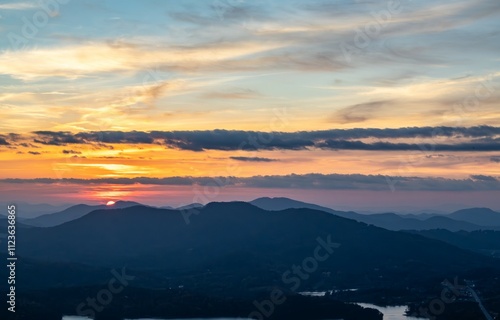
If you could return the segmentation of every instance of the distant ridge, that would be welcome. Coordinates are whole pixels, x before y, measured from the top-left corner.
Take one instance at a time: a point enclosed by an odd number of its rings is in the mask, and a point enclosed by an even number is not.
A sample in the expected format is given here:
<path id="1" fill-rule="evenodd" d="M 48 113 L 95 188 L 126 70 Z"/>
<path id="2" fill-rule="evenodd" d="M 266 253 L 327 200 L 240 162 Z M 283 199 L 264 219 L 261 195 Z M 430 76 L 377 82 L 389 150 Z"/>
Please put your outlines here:
<path id="1" fill-rule="evenodd" d="M 500 213 L 492 210 L 488 208 L 472 208 L 468 209 L 465 209 L 454 212 L 447 216 L 454 219 L 471 223 L 484 226 L 500 226 Z"/>
<path id="2" fill-rule="evenodd" d="M 109 206 L 105 205 L 95 205 L 93 206 L 84 204 L 80 204 L 72 206 L 62 211 L 50 214 L 46 214 L 35 218 L 29 219 L 24 220 L 23 222 L 28 225 L 39 227 L 51 227 L 59 225 L 79 218 L 95 210 L 104 210 L 125 208 L 137 205 L 141 205 L 140 203 L 128 201 L 118 201 L 114 204 Z"/>
<path id="3" fill-rule="evenodd" d="M 198 209 L 203 207 L 204 205 L 200 203 L 193 203 L 188 205 L 187 205 L 176 208 L 176 210 L 183 210 Z"/>
<path id="4" fill-rule="evenodd" d="M 448 215 L 423 214 L 421 218 L 419 215 L 400 215 L 393 213 L 361 214 L 351 211 L 349 212 L 339 211 L 313 204 L 282 197 L 276 198 L 262 197 L 249 202 L 265 210 L 282 210 L 290 208 L 306 208 L 324 211 L 342 217 L 351 219 L 395 231 L 404 230 L 420 230 L 443 229 L 451 231 L 470 231 L 490 229 L 493 230 L 500 230 L 500 218 L 500 214 L 488 209 L 467 209 L 458 211 Z"/>
<path id="5" fill-rule="evenodd" d="M 396 231 L 405 230 L 421 230 L 444 229 L 454 232 L 459 231 L 494 230 L 500 230 L 500 213 L 487 208 L 473 208 L 460 210 L 446 215 L 428 214 L 424 213 L 419 215 L 414 214 L 410 215 L 401 215 L 394 213 L 361 214 L 351 211 L 340 211 L 314 204 L 299 201 L 283 197 L 269 198 L 271 197 L 263 197 L 250 201 L 249 203 L 264 210 L 275 211 L 304 208 L 322 211 L 345 218 L 351 219 L 387 229 Z M 20 220 L 27 225 L 39 227 L 53 227 L 79 218 L 95 210 L 119 209 L 141 204 L 136 202 L 126 201 L 117 201 L 114 205 L 110 206 L 102 205 L 93 206 L 81 204 L 70 207 L 62 211 L 50 214 L 46 214 L 35 218 Z M 168 206 L 161 207 L 162 209 L 179 210 L 202 209 L 205 205 L 198 203 L 191 204 L 175 208 Z M 0 219 L 5 219 L 1 215 Z"/>

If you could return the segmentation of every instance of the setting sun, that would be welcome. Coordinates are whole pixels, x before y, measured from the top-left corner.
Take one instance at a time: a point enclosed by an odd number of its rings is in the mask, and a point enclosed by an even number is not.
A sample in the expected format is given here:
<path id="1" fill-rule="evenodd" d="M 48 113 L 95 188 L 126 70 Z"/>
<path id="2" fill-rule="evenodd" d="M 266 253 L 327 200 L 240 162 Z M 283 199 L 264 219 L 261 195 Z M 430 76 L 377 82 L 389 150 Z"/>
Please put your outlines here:
<path id="1" fill-rule="evenodd" d="M 115 203 L 115 201 L 109 201 L 105 204 L 108 206 L 114 205 Z"/>

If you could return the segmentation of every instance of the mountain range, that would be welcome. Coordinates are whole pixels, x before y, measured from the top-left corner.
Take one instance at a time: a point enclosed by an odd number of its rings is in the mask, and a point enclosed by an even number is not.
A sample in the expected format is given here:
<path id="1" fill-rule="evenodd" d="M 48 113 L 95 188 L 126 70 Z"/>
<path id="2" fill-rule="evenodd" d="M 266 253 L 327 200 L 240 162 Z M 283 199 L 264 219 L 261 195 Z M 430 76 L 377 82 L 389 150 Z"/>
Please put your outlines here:
<path id="1" fill-rule="evenodd" d="M 18 251 L 20 255 L 34 259 L 84 264 L 102 267 L 128 266 L 138 270 L 161 270 L 161 274 L 199 275 L 201 282 L 214 275 L 229 274 L 245 279 L 245 286 L 258 286 L 270 282 L 281 281 L 281 275 L 291 266 L 314 254 L 319 244 L 339 244 L 338 248 L 328 247 L 331 257 L 318 265 L 318 271 L 311 276 L 306 287 L 310 288 L 316 286 L 330 287 L 341 284 L 352 286 L 382 285 L 388 281 L 392 283 L 439 274 L 464 272 L 473 268 L 494 267 L 496 261 L 485 256 L 473 253 L 443 242 L 408 233 L 391 231 L 321 211 L 305 208 L 268 211 L 244 202 L 211 203 L 199 209 L 197 214 L 192 216 L 188 225 L 183 216 L 184 211 L 135 206 L 119 209 L 96 210 L 82 217 L 54 227 L 28 229 L 19 240 Z"/>
<path id="2" fill-rule="evenodd" d="M 120 319 L 147 315 L 152 318 L 221 317 L 246 317 L 255 307 L 255 301 L 266 301 L 273 290 L 280 289 L 290 302 L 279 307 L 270 319 L 288 319 L 293 315 L 301 314 L 307 319 L 324 319 L 330 317 L 348 319 L 383 319 L 380 313 L 340 301 L 361 301 L 394 304 L 422 301 L 436 290 L 435 285 L 448 278 L 458 276 L 474 279 L 500 279 L 498 259 L 500 231 L 451 231 L 442 229 L 393 231 L 376 225 L 405 226 L 445 224 L 449 227 L 471 226 L 472 222 L 495 223 L 496 213 L 481 209 L 472 209 L 444 216 L 406 217 L 391 213 L 370 215 L 339 211 L 285 198 L 260 198 L 250 202 L 216 202 L 205 205 L 193 204 L 175 209 L 150 207 L 133 202 L 119 202 L 109 206 L 77 205 L 56 213 L 17 223 L 17 254 L 21 262 L 17 271 L 23 296 L 19 307 L 27 313 L 14 319 L 25 319 L 27 315 L 43 315 L 44 319 L 61 319 L 61 314 L 74 314 L 75 306 L 100 290 L 110 278 L 110 270 L 125 270 L 134 279 L 125 294 L 112 297 L 116 302 L 97 314 L 97 319 Z M 327 291 L 332 292 L 323 298 L 300 296 L 301 291 Z M 484 284 L 489 291 L 482 291 L 489 297 L 493 296 L 497 281 Z M 7 277 L 7 268 L 1 268 L 0 277 Z M 6 258 L 5 247 L 1 246 L 0 257 Z M 480 212 L 480 218 L 473 216 L 476 212 Z"/>
<path id="3" fill-rule="evenodd" d="M 267 210 L 276 211 L 294 208 L 307 208 L 327 212 L 335 215 L 395 231 L 402 230 L 421 230 L 444 229 L 454 232 L 459 231 L 494 230 L 500 230 L 500 213 L 487 208 L 473 208 L 461 210 L 445 215 L 428 213 L 405 215 L 392 213 L 361 214 L 351 211 L 340 211 L 317 205 L 303 202 L 287 198 L 268 198 L 264 197 L 248 202 L 258 207 Z M 35 218 L 20 220 L 27 225 L 42 227 L 49 227 L 58 225 L 81 217 L 95 210 L 124 208 L 140 204 L 136 202 L 124 201 L 118 201 L 113 205 L 109 206 L 103 205 L 92 206 L 84 204 L 75 205 L 58 212 L 50 214 L 45 214 Z M 180 210 L 200 209 L 204 206 L 198 203 L 195 203 L 176 208 Z M 164 206 L 159 208 L 173 210 L 174 208 L 170 206 Z"/>
<path id="4" fill-rule="evenodd" d="M 447 215 L 430 214 L 408 215 L 399 215 L 395 213 L 361 214 L 350 211 L 339 211 L 313 204 L 299 201 L 287 198 L 274 198 L 262 197 L 249 202 L 252 204 L 267 210 L 282 210 L 290 208 L 308 208 L 328 212 L 335 215 L 377 226 L 390 230 L 420 230 L 443 229 L 451 231 L 469 231 L 490 229 L 491 230 L 500 230 L 500 213 L 486 208 L 474 208 L 461 210 Z"/>

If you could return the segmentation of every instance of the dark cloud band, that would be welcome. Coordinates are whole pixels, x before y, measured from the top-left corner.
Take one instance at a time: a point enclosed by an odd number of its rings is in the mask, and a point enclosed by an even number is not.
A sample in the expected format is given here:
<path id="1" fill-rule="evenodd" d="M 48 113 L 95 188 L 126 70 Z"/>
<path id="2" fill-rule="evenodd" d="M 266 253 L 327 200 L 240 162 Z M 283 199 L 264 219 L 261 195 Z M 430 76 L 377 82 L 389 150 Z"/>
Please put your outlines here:
<path id="1" fill-rule="evenodd" d="M 249 162 L 272 162 L 279 161 L 276 159 L 267 158 L 259 157 L 240 157 L 234 156 L 236 157 L 230 157 L 230 159 L 238 161 Z"/>
<path id="2" fill-rule="evenodd" d="M 73 133 L 67 132 L 37 131 L 33 132 L 33 142 L 40 144 L 61 146 L 72 144 L 159 144 L 171 148 L 193 151 L 216 150 L 230 151 L 241 150 L 249 151 L 260 150 L 302 150 L 314 148 L 340 150 L 398 151 L 411 150 L 474 151 L 500 151 L 500 127 L 483 126 L 469 127 L 416 127 L 389 129 L 362 128 L 348 129 L 337 129 L 317 131 L 281 132 L 268 132 L 233 130 L 177 131 L 153 131 L 149 132 L 137 131 L 124 132 L 120 131 L 102 131 Z M 8 141 L 8 135 L 3 135 L 0 144 L 6 145 L 13 144 L 13 140 Z M 416 139 L 416 143 L 403 143 L 395 139 L 411 139 Z M 441 138 L 448 138 L 451 142 L 443 143 Z M 375 138 L 383 141 L 373 141 Z M 363 142 L 362 139 L 371 139 Z"/>
<path id="3" fill-rule="evenodd" d="M 77 179 L 73 178 L 59 179 L 44 178 L 40 179 L 2 179 L 0 183 L 5 183 L 72 184 L 87 185 L 110 184 L 132 185 L 134 184 L 151 185 L 196 186 L 263 188 L 300 189 L 354 190 L 371 190 L 388 191 L 395 187 L 396 190 L 407 191 L 477 191 L 500 190 L 500 180 L 494 176 L 476 175 L 463 179 L 453 179 L 426 177 L 411 177 L 376 175 L 346 174 L 292 174 L 280 176 L 256 176 L 243 178 L 239 177 L 182 177 L 150 178 L 146 177 L 126 178 Z"/>

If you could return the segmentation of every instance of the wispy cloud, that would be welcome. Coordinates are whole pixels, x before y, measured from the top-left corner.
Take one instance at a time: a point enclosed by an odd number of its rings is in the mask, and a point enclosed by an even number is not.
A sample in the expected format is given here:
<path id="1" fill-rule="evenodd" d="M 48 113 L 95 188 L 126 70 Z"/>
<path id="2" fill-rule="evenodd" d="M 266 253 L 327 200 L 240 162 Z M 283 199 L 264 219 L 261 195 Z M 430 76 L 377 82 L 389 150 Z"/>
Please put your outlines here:
<path id="1" fill-rule="evenodd" d="M 206 68 L 210 69 L 217 65 L 223 65 L 226 61 L 268 50 L 281 46 L 280 44 L 270 44 L 253 42 L 223 43 L 204 45 L 198 45 L 190 47 L 180 46 L 167 46 L 159 47 L 146 44 L 135 44 L 129 43 L 118 45 L 100 42 L 81 45 L 51 48 L 40 48 L 18 52 L 12 51 L 6 51 L 0 54 L 0 73 L 5 74 L 17 79 L 30 80 L 52 77 L 60 77 L 74 79 L 104 73 L 132 73 L 147 70 L 152 65 L 161 70 L 178 71 L 193 71 Z"/>
<path id="2" fill-rule="evenodd" d="M 253 99 L 261 97 L 261 94 L 253 90 L 249 89 L 237 89 L 233 90 L 224 92 L 209 92 L 202 95 L 202 98 L 215 99 Z"/>
<path id="3" fill-rule="evenodd" d="M 358 123 L 366 121 L 366 120 L 374 117 L 374 115 L 379 114 L 382 108 L 393 105 L 391 101 L 384 100 L 382 101 L 378 101 L 370 102 L 359 104 L 354 105 L 343 108 L 335 113 L 330 119 L 332 122 L 347 123 Z"/>
<path id="4" fill-rule="evenodd" d="M 0 10 L 25 10 L 37 8 L 40 7 L 34 2 L 13 2 L 9 3 L 6 3 L 0 4 Z"/>

